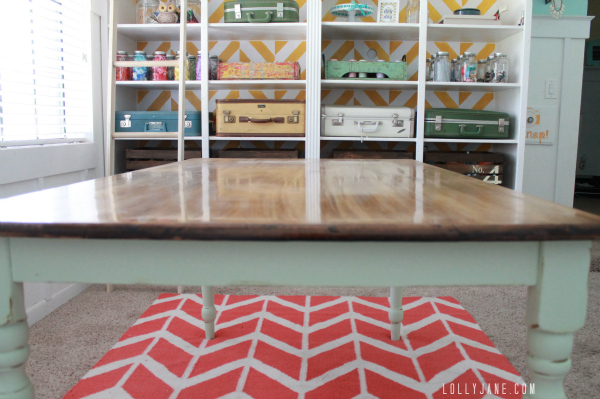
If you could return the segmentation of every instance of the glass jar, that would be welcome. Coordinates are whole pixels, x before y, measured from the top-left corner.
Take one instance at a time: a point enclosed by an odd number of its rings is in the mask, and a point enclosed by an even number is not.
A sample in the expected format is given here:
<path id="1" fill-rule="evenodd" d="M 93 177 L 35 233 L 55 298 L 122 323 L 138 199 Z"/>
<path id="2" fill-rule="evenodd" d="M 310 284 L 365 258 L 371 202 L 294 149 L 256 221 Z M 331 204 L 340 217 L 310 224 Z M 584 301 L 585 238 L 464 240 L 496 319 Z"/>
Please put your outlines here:
<path id="1" fill-rule="evenodd" d="M 157 23 L 155 12 L 157 12 L 160 4 L 160 0 L 139 0 L 137 6 L 137 23 L 140 24 Z"/>
<path id="2" fill-rule="evenodd" d="M 476 54 L 473 52 L 463 52 L 463 62 L 461 74 L 462 80 L 464 82 L 475 82 L 477 77 L 477 65 Z"/>
<path id="3" fill-rule="evenodd" d="M 132 70 L 132 80 L 137 81 L 143 81 L 147 80 L 147 72 L 148 68 L 146 67 L 133 67 Z M 144 51 L 135 51 L 134 57 L 134 61 L 147 61 L 146 52 Z"/>
<path id="4" fill-rule="evenodd" d="M 420 0 L 409 0 L 407 5 L 405 14 L 406 16 L 406 23 L 419 23 L 420 4 Z"/>
<path id="5" fill-rule="evenodd" d="M 481 59 L 483 60 L 478 60 L 477 75 L 477 82 L 483 83 L 485 82 L 486 74 L 487 63 L 487 59 Z"/>
<path id="6" fill-rule="evenodd" d="M 195 73 L 196 80 L 200 81 L 202 79 L 201 76 L 201 51 L 198 51 L 197 53 L 195 69 L 194 75 Z"/>
<path id="7" fill-rule="evenodd" d="M 171 66 L 167 67 L 167 80 L 172 81 L 175 79 L 174 71 L 175 67 L 174 66 Z M 166 58 L 169 61 L 171 61 L 175 59 L 175 56 L 173 55 L 167 55 Z"/>
<path id="8" fill-rule="evenodd" d="M 167 67 L 160 67 L 156 66 L 154 67 L 153 68 L 153 80 L 156 81 L 164 81 L 168 80 L 167 77 Z M 154 56 L 154 60 L 157 61 L 167 61 L 166 52 L 159 51 L 155 51 Z"/>
<path id="9" fill-rule="evenodd" d="M 486 75 L 485 79 L 486 83 L 491 83 L 493 80 L 493 74 L 494 56 L 490 55 L 487 59 L 486 71 Z"/>
<path id="10" fill-rule="evenodd" d="M 189 61 L 187 57 L 187 52 L 186 52 L 185 73 L 185 80 L 189 80 Z M 174 78 L 175 80 L 179 80 L 180 76 L 180 71 L 179 66 L 175 66 L 174 69 Z M 181 55 L 181 51 L 177 51 L 175 59 L 179 60 Z"/>
<path id="11" fill-rule="evenodd" d="M 462 78 L 461 74 L 463 61 L 463 56 L 461 55 L 460 54 L 455 65 L 454 77 L 454 81 L 457 82 L 462 82 Z"/>
<path id="12" fill-rule="evenodd" d="M 147 67 L 147 79 L 145 80 L 152 81 L 153 79 L 153 71 L 154 67 Z M 154 61 L 154 55 L 149 55 L 145 58 L 149 61 Z"/>
<path id="13" fill-rule="evenodd" d="M 426 81 L 429 81 L 430 75 L 431 64 L 431 60 L 432 59 L 428 58 L 426 60 Z"/>
<path id="14" fill-rule="evenodd" d="M 508 83 L 509 65 L 508 59 L 506 54 L 502 53 L 495 53 L 494 70 L 494 74 L 493 83 Z"/>
<path id="15" fill-rule="evenodd" d="M 437 55 L 435 68 L 434 81 L 439 82 L 450 82 L 450 69 L 449 52 L 438 52 Z"/>
<path id="16" fill-rule="evenodd" d="M 116 67 L 116 81 L 127 81 L 132 80 L 132 69 L 128 67 Z M 129 57 L 126 51 L 117 51 L 116 61 L 130 61 Z"/>
<path id="17" fill-rule="evenodd" d="M 432 54 L 430 65 L 429 76 L 429 81 L 433 81 L 435 76 L 436 59 L 436 55 L 434 54 Z"/>
<path id="18" fill-rule="evenodd" d="M 457 59 L 452 59 L 450 65 L 450 80 L 451 82 L 455 82 L 455 75 Z"/>
<path id="19" fill-rule="evenodd" d="M 187 23 L 200 23 L 201 7 L 200 0 L 187 0 Z M 181 8 L 181 0 L 177 0 L 176 5 L 180 11 Z"/>
<path id="20" fill-rule="evenodd" d="M 188 55 L 188 61 L 186 65 L 186 75 L 185 79 L 188 80 L 195 80 L 196 78 L 196 56 L 192 55 Z"/>

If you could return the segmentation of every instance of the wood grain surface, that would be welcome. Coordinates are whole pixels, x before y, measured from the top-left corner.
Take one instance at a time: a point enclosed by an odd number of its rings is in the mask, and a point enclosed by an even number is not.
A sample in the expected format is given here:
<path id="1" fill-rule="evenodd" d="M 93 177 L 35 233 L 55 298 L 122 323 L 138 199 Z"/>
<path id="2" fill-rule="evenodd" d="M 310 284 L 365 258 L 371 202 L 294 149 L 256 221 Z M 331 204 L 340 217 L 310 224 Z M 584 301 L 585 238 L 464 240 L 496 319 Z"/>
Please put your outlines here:
<path id="1" fill-rule="evenodd" d="M 424 241 L 564 240 L 600 238 L 600 217 L 559 205 L 412 160 L 298 160 L 242 159 L 193 159 L 187 161 L 99 179 L 0 200 L 0 236 L 158 239 L 175 240 L 379 240 Z"/>

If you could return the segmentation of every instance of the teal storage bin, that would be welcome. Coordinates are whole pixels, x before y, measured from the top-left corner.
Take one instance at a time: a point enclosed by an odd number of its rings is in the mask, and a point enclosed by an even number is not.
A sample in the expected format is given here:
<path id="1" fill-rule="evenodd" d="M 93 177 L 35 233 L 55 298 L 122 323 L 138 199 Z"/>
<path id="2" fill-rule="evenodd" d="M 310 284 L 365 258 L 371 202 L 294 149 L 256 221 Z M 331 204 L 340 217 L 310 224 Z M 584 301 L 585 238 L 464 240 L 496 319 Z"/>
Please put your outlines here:
<path id="1" fill-rule="evenodd" d="M 117 111 L 115 114 L 115 132 L 147 132 L 151 133 L 164 132 L 177 132 L 178 128 L 178 111 Z M 185 116 L 186 126 L 184 130 L 184 136 L 201 136 L 201 111 L 186 111 Z"/>

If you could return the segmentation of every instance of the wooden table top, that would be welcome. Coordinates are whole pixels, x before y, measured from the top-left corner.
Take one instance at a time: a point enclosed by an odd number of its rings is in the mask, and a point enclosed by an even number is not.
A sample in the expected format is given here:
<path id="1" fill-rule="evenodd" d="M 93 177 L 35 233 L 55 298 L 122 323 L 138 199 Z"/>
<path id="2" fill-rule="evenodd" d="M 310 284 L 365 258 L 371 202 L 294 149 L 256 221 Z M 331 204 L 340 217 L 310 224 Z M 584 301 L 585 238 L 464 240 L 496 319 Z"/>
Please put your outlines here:
<path id="1" fill-rule="evenodd" d="M 600 217 L 579 211 L 412 160 L 267 160 L 245 159 L 194 159 L 187 161 L 46 190 L 0 200 L 0 236 L 27 237 L 120 238 L 180 240 L 230 239 L 245 240 L 365 240 L 444 241 L 547 240 L 600 239 Z"/>

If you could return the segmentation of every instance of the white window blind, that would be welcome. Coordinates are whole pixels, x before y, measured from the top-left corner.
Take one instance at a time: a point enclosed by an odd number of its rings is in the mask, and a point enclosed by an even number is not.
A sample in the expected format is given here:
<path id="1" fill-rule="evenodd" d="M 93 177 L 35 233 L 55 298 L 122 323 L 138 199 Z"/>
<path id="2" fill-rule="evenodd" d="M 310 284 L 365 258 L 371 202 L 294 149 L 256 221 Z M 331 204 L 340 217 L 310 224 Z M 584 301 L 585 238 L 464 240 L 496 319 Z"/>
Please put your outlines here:
<path id="1" fill-rule="evenodd" d="M 0 18 L 0 146 L 41 144 L 80 141 L 91 136 L 91 65 L 88 61 L 90 30 L 89 0 L 0 0 L 1 9 Z"/>

